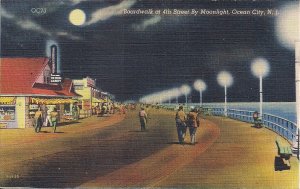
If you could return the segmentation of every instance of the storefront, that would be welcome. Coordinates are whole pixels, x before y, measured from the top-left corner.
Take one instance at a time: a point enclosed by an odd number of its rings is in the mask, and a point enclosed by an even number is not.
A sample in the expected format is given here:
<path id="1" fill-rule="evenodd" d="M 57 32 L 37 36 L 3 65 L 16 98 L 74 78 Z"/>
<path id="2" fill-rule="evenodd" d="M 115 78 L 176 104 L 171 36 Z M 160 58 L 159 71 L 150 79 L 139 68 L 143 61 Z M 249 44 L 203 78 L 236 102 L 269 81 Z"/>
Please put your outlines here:
<path id="1" fill-rule="evenodd" d="M 53 111 L 54 108 L 56 108 L 59 114 L 59 121 L 64 122 L 72 119 L 71 105 L 78 101 L 70 98 L 34 97 L 0 97 L 0 128 L 20 128 L 33 127 L 34 123 L 34 117 L 35 113 L 40 107 L 45 106 L 48 111 L 49 112 Z"/>
<path id="2" fill-rule="evenodd" d="M 57 69 L 57 47 L 53 44 L 51 47 L 51 57 L 13 57 L 1 58 L 0 77 L 1 84 L 0 85 L 0 128 L 21 128 L 32 127 L 34 123 L 34 116 L 39 107 L 42 107 L 47 110 L 52 111 L 55 107 L 59 113 L 59 118 L 61 122 L 66 117 L 70 115 L 72 105 L 80 95 L 75 92 L 72 80 L 67 78 L 62 78 Z"/>
<path id="3" fill-rule="evenodd" d="M 48 111 L 50 112 L 54 110 L 55 107 L 57 109 L 59 122 L 64 122 L 69 120 L 73 120 L 73 116 L 71 106 L 72 108 L 73 104 L 79 102 L 75 99 L 65 98 L 46 98 L 32 97 L 31 99 L 30 97 L 29 114 L 30 118 L 33 118 L 35 113 L 38 109 L 40 107 L 45 106 Z"/>

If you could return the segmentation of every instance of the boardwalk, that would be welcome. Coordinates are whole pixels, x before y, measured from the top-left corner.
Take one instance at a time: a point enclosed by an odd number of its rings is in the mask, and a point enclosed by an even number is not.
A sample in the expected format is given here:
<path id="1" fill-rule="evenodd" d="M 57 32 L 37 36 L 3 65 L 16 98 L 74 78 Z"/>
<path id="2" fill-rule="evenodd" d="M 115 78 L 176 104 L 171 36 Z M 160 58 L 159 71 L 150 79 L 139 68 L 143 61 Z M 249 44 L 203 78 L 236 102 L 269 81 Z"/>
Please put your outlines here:
<path id="1" fill-rule="evenodd" d="M 211 117 L 203 121 L 197 137 L 198 143 L 194 146 L 187 144 L 183 146 L 177 144 L 173 112 L 159 111 L 151 111 L 148 132 L 140 132 L 137 118 L 137 112 L 131 112 L 124 118 L 117 115 L 107 118 L 94 117 L 82 120 L 77 124 L 58 128 L 59 134 L 46 133 L 34 134 L 30 129 L 18 130 L 0 130 L 0 153 L 1 163 L 0 186 L 60 187 L 74 187 L 78 186 L 85 187 L 140 187 L 144 186 L 157 187 L 176 187 L 223 188 L 297 188 L 298 174 L 298 162 L 295 157 L 291 159 L 292 170 L 274 171 L 274 162 L 276 154 L 275 138 L 276 134 L 266 129 L 255 129 L 249 124 L 218 117 Z M 44 131 L 50 131 L 49 127 Z"/>

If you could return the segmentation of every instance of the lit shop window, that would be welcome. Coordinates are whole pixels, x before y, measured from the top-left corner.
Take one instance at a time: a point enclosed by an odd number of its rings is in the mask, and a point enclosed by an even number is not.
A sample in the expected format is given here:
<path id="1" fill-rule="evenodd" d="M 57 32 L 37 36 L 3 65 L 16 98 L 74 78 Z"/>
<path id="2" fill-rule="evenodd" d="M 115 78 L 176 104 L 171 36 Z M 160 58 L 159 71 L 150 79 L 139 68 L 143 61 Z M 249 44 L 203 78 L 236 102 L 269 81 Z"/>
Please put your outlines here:
<path id="1" fill-rule="evenodd" d="M 8 121 L 15 120 L 15 106 L 0 106 L 0 121 Z"/>

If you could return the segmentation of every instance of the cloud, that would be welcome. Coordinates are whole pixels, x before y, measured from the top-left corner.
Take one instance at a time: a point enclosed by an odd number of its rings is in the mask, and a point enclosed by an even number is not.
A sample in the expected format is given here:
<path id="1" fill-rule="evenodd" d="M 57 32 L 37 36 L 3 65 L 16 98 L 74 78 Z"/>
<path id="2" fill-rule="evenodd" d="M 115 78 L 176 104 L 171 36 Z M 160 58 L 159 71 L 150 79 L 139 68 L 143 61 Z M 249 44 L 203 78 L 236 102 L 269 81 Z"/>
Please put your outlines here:
<path id="1" fill-rule="evenodd" d="M 70 1 L 73 6 L 81 3 L 82 2 L 89 1 L 87 0 L 70 0 Z"/>
<path id="2" fill-rule="evenodd" d="M 3 8 L 2 7 L 0 4 L 0 16 L 4 18 L 10 19 L 14 19 L 16 17 L 14 15 L 8 12 Z"/>
<path id="3" fill-rule="evenodd" d="M 3 18 L 5 18 L 13 22 L 15 25 L 24 30 L 33 31 L 37 33 L 45 35 L 51 37 L 63 37 L 68 38 L 74 40 L 78 40 L 82 38 L 78 36 L 76 36 L 65 31 L 56 31 L 52 32 L 44 28 L 40 25 L 32 20 L 25 18 L 20 18 L 15 16 L 14 14 L 10 13 L 6 10 L 0 5 L 0 16 Z"/>
<path id="4" fill-rule="evenodd" d="M 106 20 L 114 16 L 120 15 L 122 14 L 124 9 L 127 9 L 133 6 L 136 2 L 136 0 L 123 0 L 122 2 L 116 5 L 111 6 L 99 9 L 92 13 L 91 16 L 90 20 L 87 21 L 85 25 L 89 25 L 97 23 L 97 22 Z"/>
<path id="5" fill-rule="evenodd" d="M 133 28 L 137 31 L 141 31 L 145 30 L 148 26 L 154 25 L 160 22 L 161 21 L 161 17 L 157 15 L 155 16 L 154 16 L 150 18 L 143 21 L 142 23 L 138 24 L 133 24 Z"/>
<path id="6" fill-rule="evenodd" d="M 50 36 L 52 35 L 51 32 L 50 32 L 46 30 L 40 25 L 28 19 L 23 20 L 19 19 L 16 19 L 15 22 L 16 25 L 25 30 L 29 30 L 34 31 L 38 33 L 44 34 L 45 35 Z"/>
<path id="7" fill-rule="evenodd" d="M 65 31 L 59 31 L 55 33 L 57 34 L 55 35 L 69 38 L 73 40 L 79 40 L 82 38 L 78 36 L 76 36 Z"/>

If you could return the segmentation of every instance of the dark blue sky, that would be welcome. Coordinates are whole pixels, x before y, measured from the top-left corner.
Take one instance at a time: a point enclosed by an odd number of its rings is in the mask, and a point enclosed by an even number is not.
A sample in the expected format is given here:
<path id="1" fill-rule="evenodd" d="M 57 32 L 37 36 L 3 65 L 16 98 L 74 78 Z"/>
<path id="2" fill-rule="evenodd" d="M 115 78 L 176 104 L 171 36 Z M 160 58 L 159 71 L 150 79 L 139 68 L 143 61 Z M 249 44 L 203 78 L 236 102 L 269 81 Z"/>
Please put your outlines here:
<path id="1" fill-rule="evenodd" d="M 201 78 L 206 81 L 208 87 L 203 96 L 203 102 L 223 102 L 224 91 L 217 83 L 216 79 L 218 72 L 225 70 L 230 71 L 234 78 L 234 84 L 228 90 L 228 101 L 258 101 L 258 79 L 253 76 L 250 69 L 251 61 L 257 57 L 265 57 L 271 65 L 271 71 L 268 77 L 264 79 L 264 101 L 295 101 L 294 52 L 283 48 L 278 42 L 275 35 L 275 16 L 264 16 L 260 17 L 251 15 L 237 16 L 190 16 L 160 15 L 159 19 L 148 25 L 140 26 L 147 20 L 151 20 L 154 16 L 144 15 L 125 15 L 116 13 L 92 24 L 79 27 L 71 24 L 68 19 L 69 12 L 75 9 L 81 9 L 87 14 L 87 21 L 91 20 L 95 11 L 109 7 L 113 10 L 129 5 L 130 9 L 202 9 L 243 9 L 247 10 L 260 9 L 279 9 L 282 4 L 288 1 L 200 1 L 193 1 L 167 0 L 113 1 L 95 0 L 91 1 L 77 0 L 60 1 L 20 0 L 2 0 L 1 27 L 1 57 L 23 56 L 27 57 L 38 56 L 45 56 L 45 48 L 47 40 L 54 40 L 58 43 L 61 54 L 61 70 L 64 76 L 71 78 L 77 78 L 88 76 L 97 79 L 97 85 L 103 89 L 112 93 L 120 100 L 138 99 L 144 95 L 169 88 L 176 87 L 186 83 L 192 86 L 195 79 Z M 34 8 L 47 8 L 46 14 L 37 15 L 30 11 Z M 192 101 L 198 101 L 198 93 L 193 90 Z"/>

